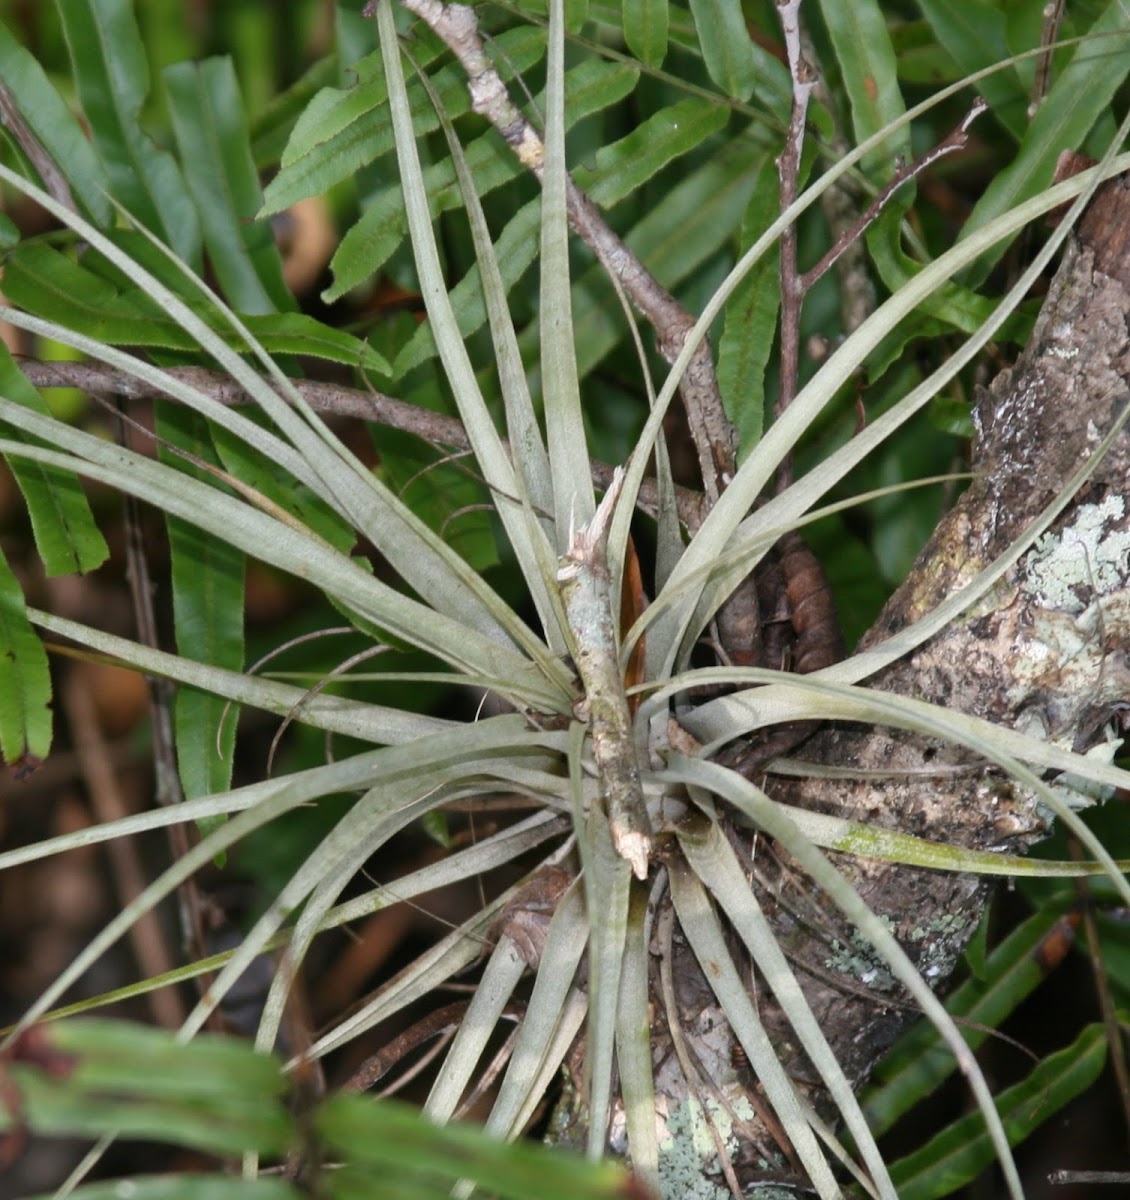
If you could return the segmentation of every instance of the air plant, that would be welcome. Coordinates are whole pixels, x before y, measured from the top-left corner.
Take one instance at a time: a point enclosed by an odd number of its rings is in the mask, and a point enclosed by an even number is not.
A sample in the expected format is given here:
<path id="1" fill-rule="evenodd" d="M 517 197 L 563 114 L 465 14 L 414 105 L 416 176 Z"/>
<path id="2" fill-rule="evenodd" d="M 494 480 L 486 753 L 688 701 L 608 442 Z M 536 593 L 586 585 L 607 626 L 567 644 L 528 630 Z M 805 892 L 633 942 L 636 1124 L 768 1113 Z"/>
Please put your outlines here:
<path id="1" fill-rule="evenodd" d="M 289 311 L 272 244 L 189 176 L 192 211 L 179 226 L 168 176 L 178 166 L 139 135 L 133 113 L 91 115 L 93 147 L 68 114 L 50 131 L 28 110 L 18 142 L 40 177 L 0 167 L 4 183 L 43 207 L 72 237 L 68 254 L 34 239 L 12 253 L 3 320 L 79 352 L 92 391 L 160 398 L 156 456 L 52 417 L 31 384 L 78 378 L 60 366 L 2 361 L 1 447 L 22 484 L 47 573 L 93 569 L 107 553 L 77 479 L 89 479 L 166 513 L 172 534 L 178 653 L 122 638 L 25 604 L 15 575 L 5 570 L 0 736 L 6 760 L 27 771 L 50 753 L 49 673 L 41 636 L 67 641 L 177 687 L 178 802 L 0 855 L 0 868 L 145 830 L 197 823 L 200 837 L 112 920 L 23 1016 L 12 1038 L 52 1013 L 70 986 L 145 914 L 250 833 L 296 809 L 347 793 L 354 800 L 233 949 L 148 981 L 147 988 L 216 973 L 176 1036 L 193 1039 L 254 961 L 279 954 L 254 1044 L 274 1048 L 306 953 L 321 931 L 514 863 L 524 872 L 290 1060 L 290 1070 L 324 1058 L 457 977 L 476 980 L 423 1110 L 444 1123 L 476 1084 L 499 1025 L 520 997 L 520 1018 L 485 1126 L 500 1138 L 517 1138 L 566 1068 L 573 1094 L 559 1109 L 592 1158 L 623 1153 L 642 1182 L 671 1197 L 690 1180 L 803 1177 L 821 1198 L 843 1195 L 842 1165 L 870 1195 L 897 1196 L 856 1094 L 874 1053 L 845 1064 L 813 1005 L 797 939 L 826 913 L 844 956 L 866 960 L 865 981 L 919 1008 L 933 1021 L 971 1087 L 1013 1196 L 1022 1191 L 988 1082 L 933 987 L 974 930 L 989 876 L 1104 870 L 1128 902 L 1130 886 L 1076 813 L 1082 786 L 1126 787 L 1110 755 L 1076 753 L 1075 730 L 1020 728 L 874 683 L 976 612 L 985 616 L 1079 510 L 1081 491 L 1122 436 L 1123 411 L 1099 430 L 1090 451 L 985 557 L 949 574 L 906 621 L 839 661 L 826 580 L 802 533 L 814 519 L 872 499 L 835 490 L 953 380 L 1011 320 L 1101 183 L 1130 167 L 1120 127 L 1099 164 L 1054 185 L 1015 173 L 943 254 L 912 260 L 899 229 L 916 176 L 965 146 L 981 100 L 925 156 L 910 157 L 910 123 L 964 87 L 1000 85 L 993 67 L 908 110 L 884 91 L 867 107 L 870 44 L 838 63 L 859 141 L 806 186 L 805 131 L 818 74 L 803 50 L 797 3 L 782 5 L 787 122 L 776 180 L 764 129 L 749 141 L 763 191 L 742 254 L 692 318 L 597 209 L 644 182 L 589 168 L 588 195 L 569 172 L 565 132 L 572 122 L 566 5 L 552 0 L 546 26 L 515 24 L 496 65 L 471 9 L 413 0 L 403 7 L 426 23 L 405 46 L 391 4 L 370 4 L 380 50 L 355 65 L 356 86 L 325 91 L 301 113 L 266 207 L 328 177 L 331 158 L 389 153 L 397 174 L 373 200 L 393 232 L 363 217 L 338 254 L 336 294 L 359 281 L 347 254 L 370 236 L 407 244 L 427 318 L 388 359 L 372 346 Z M 322 355 L 390 379 L 432 359 L 460 421 L 447 434 L 466 448 L 522 585 L 514 605 L 331 430 L 322 414 L 334 397 L 282 369 L 298 354 Z M 1034 822 L 988 845 L 980 833 L 866 818 L 797 800 L 806 774 L 835 791 L 827 759 L 805 771 L 803 741 L 828 722 L 888 730 L 944 747 L 1025 813 L 1055 813 L 1093 853 L 1094 864 L 1032 864 L 1018 853 L 1039 833 Z M 492 698 L 493 713 L 461 721 L 296 685 L 243 668 L 242 574 L 250 557 L 311 584 L 370 645 L 427 662 L 407 677 L 443 681 Z M 584 333 L 577 328 L 570 226 L 618 291 L 639 352 L 639 392 L 648 398 L 631 451 L 614 471 L 596 462 L 586 421 Z M 965 339 L 942 363 L 802 474 L 793 457 L 864 366 L 901 351 L 917 319 L 945 322 Z M 527 798 L 531 815 L 362 896 L 340 899 L 374 854 L 411 825 L 506 792 Z M 236 725 L 228 706 L 254 707 L 370 746 L 320 765 L 231 787 Z M 836 350 L 804 381 L 799 371 L 802 300 L 826 270 L 855 272 L 865 243 L 881 266 L 889 297 L 860 307 Z M 962 880 L 949 926 L 910 936 L 878 904 L 851 858 Z M 716 27 L 692 4 L 707 72 L 739 104 L 749 99 L 752 46 L 734 7 Z M 235 82 L 215 60 L 168 77 L 179 154 L 187 167 L 216 151 L 194 141 L 193 95 L 226 95 L 241 113 Z M 709 139 L 727 117 L 717 103 L 692 97 L 655 115 L 652 172 Z M 853 186 L 873 189 L 817 269 L 797 268 L 797 221 Z M 999 302 L 973 291 L 1011 238 L 1058 205 L 1071 211 Z M 763 377 L 778 314 L 781 373 L 774 421 L 759 438 L 734 365 Z M 649 69 L 665 58 L 667 4 L 624 4 L 623 38 Z M 677 398 L 686 412 L 704 487 L 700 498 L 674 486 L 664 423 Z M 434 219 L 458 203 L 465 213 L 476 269 L 453 289 Z M 487 191 L 528 170 L 540 193 L 492 242 Z M 544 131 L 514 103 L 498 71 L 518 74 L 545 56 Z M 540 264 L 536 320 L 517 325 L 507 305 L 523 253 Z M 78 39 L 98 4 L 62 5 L 79 75 L 92 87 L 98 64 Z M 766 654 L 765 588 L 784 605 L 788 662 Z M 807 913 L 782 913 L 765 856 L 799 879 Z M 17 106 L 42 86 L 25 53 L 5 43 Z M 461 144 L 451 110 L 464 111 L 469 104 L 504 134 Z M 657 390 L 632 309 L 649 323 L 670 366 Z M 212 166 L 260 200 L 246 150 Z M 384 421 L 413 422 L 372 388 L 352 398 Z M 645 586 L 633 538 L 647 513 L 655 557 Z M 767 332 L 748 284 L 778 276 Z M 762 990 L 785 1016 L 788 1045 L 766 1037 Z M 132 175 L 108 170 L 111 138 L 138 148 Z M 830 43 L 840 50 L 854 35 L 823 5 Z M 425 166 L 419 146 L 438 128 L 447 153 Z M 377 548 L 383 571 L 351 553 L 359 538 Z M 718 377 L 707 334 L 725 316 Z M 750 1136 L 766 1161 L 755 1168 L 734 1147 Z M 1108 511 L 1091 550 L 1123 526 Z M 199 278 L 201 239 L 220 288 Z M 833 1116 L 850 1132 L 851 1154 L 831 1134 Z M 857 7 L 886 39 L 877 5 Z"/>

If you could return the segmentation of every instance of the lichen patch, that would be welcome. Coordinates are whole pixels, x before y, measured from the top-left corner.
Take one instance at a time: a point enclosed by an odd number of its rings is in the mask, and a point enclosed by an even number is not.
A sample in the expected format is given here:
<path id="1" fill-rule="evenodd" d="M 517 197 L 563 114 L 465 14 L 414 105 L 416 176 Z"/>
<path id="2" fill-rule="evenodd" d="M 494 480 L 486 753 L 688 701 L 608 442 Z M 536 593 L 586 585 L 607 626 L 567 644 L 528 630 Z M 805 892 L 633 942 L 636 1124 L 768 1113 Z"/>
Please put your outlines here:
<path id="1" fill-rule="evenodd" d="M 1113 527 L 1124 518 L 1125 502 L 1121 496 L 1109 495 L 1101 503 L 1081 505 L 1072 524 L 1061 532 L 1044 534 L 1029 553 L 1024 565 L 1028 580 L 1028 588 L 1042 607 L 1075 613 L 1081 612 L 1085 606 L 1084 596 L 1110 592 L 1121 586 L 1130 552 L 1130 529 Z"/>

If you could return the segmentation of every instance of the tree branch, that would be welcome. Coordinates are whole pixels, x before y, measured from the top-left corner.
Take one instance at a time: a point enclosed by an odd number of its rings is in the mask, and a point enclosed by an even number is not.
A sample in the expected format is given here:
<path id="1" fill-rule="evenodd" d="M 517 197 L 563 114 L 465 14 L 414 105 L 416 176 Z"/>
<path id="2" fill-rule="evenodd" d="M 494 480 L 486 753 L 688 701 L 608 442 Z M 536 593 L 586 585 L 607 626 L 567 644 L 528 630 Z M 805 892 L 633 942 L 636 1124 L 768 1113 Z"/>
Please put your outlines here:
<path id="1" fill-rule="evenodd" d="M 544 165 L 544 147 L 539 133 L 512 101 L 481 41 L 474 9 L 458 4 L 445 5 L 437 0 L 402 0 L 403 6 L 423 20 L 446 43 L 465 71 L 474 111 L 487 118 L 526 167 L 541 181 Z M 609 226 L 593 202 L 566 176 L 566 203 L 570 225 L 613 278 L 617 279 L 637 309 L 654 328 L 661 353 L 667 362 L 675 361 L 695 320 L 669 293 Z M 707 501 L 712 504 L 735 471 L 737 444 L 735 431 L 723 408 L 708 340 L 704 339 L 687 369 L 680 390 L 696 447 Z"/>
<path id="2" fill-rule="evenodd" d="M 411 433 L 432 444 L 468 451 L 471 443 L 460 420 L 427 410 L 372 390 L 362 390 L 335 384 L 295 380 L 291 382 L 315 411 L 329 415 L 358 419 Z M 177 399 L 124 371 L 99 364 L 20 360 L 20 368 L 29 381 L 39 388 L 73 388 L 136 400 Z M 168 368 L 169 374 L 223 404 L 231 406 L 254 404 L 253 398 L 226 374 L 197 367 Z M 676 504 L 681 523 L 691 528 L 700 524 L 703 496 L 688 488 L 676 487 Z M 653 517 L 658 514 L 659 492 L 653 477 L 642 481 L 637 499 L 639 509 Z M 615 468 L 599 461 L 591 462 L 592 479 L 597 488 L 606 489 L 611 485 Z"/>
<path id="3" fill-rule="evenodd" d="M 921 699 L 1037 736 L 1064 748 L 1114 755 L 1114 738 L 1130 687 L 1130 435 L 1124 425 L 1080 493 L 981 605 L 870 681 L 877 690 Z M 1098 192 L 1056 277 L 1026 351 L 980 398 L 975 412 L 974 483 L 942 521 L 908 577 L 861 644 L 865 649 L 931 611 L 1007 548 L 1046 507 L 1124 414 L 1130 392 L 1130 180 L 1123 176 Z M 793 806 L 837 814 L 958 846 L 1021 852 L 1048 833 L 1038 797 L 961 746 L 892 728 L 847 726 L 820 731 L 805 747 L 806 760 L 832 766 L 851 764 L 855 777 L 777 779 L 773 797 Z M 849 1078 L 861 1082 L 908 1018 L 886 1002 L 899 997 L 876 967 L 866 996 L 850 976 L 860 955 L 834 952 L 858 943 L 778 849 L 776 855 L 759 852 L 762 904 L 799 967 L 810 1004 Z M 949 976 L 989 902 L 990 885 L 981 878 L 844 857 L 837 865 L 875 913 L 884 919 L 929 980 L 939 985 Z M 770 1039 L 788 1046 L 788 1021 L 774 1002 L 763 996 L 760 1012 Z M 785 1066 L 804 1077 L 809 1067 L 798 1053 Z M 829 962 L 844 976 L 842 988 L 827 972 Z"/>

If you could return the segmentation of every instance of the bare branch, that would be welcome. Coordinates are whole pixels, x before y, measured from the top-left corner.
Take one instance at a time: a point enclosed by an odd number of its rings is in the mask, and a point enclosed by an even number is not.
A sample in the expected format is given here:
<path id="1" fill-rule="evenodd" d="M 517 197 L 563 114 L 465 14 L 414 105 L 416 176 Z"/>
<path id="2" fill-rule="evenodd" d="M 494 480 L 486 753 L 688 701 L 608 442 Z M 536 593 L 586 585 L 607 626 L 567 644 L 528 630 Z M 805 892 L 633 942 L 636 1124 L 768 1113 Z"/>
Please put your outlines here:
<path id="1" fill-rule="evenodd" d="M 6 127 L 13 139 L 28 158 L 40 176 L 46 190 L 56 201 L 73 211 L 77 210 L 68 182 L 51 156 L 40 143 L 23 116 L 12 92 L 4 82 L 0 79 L 0 123 Z"/>
<path id="2" fill-rule="evenodd" d="M 789 126 L 783 150 L 777 161 L 780 184 L 780 207 L 783 212 L 796 200 L 808 104 L 816 79 L 814 71 L 801 52 L 799 22 L 800 0 L 786 0 L 778 5 L 778 14 L 782 24 L 793 91 L 793 98 Z M 799 364 L 799 324 L 804 291 L 797 267 L 795 225 L 791 224 L 780 234 L 781 335 L 780 388 L 775 408 L 778 415 L 790 404 L 797 391 Z M 791 473 L 791 462 L 787 460 L 780 465 L 779 486 L 785 486 Z"/>
<path id="3" fill-rule="evenodd" d="M 978 97 L 961 121 L 947 137 L 910 164 L 902 166 L 853 225 L 841 233 L 834 244 L 821 260 L 801 277 L 801 291 L 806 293 L 879 216 L 893 194 L 905 183 L 914 178 L 941 158 L 967 146 L 969 127 L 987 108 L 986 102 Z"/>
<path id="4" fill-rule="evenodd" d="M 460 420 L 420 408 L 378 392 L 325 383 L 295 380 L 291 381 L 314 411 L 372 422 L 414 434 L 430 443 L 469 451 L 471 443 Z M 89 392 L 120 396 L 129 400 L 177 399 L 124 371 L 97 364 L 21 360 L 20 368 L 31 383 L 40 388 L 73 387 Z M 254 403 L 252 397 L 226 374 L 197 367 L 170 368 L 167 373 L 223 404 L 234 406 Z M 701 520 L 703 497 L 691 489 L 676 487 L 676 504 L 681 522 L 688 527 L 697 527 Z M 659 496 L 655 479 L 647 478 L 641 484 L 637 499 L 638 508 L 649 515 L 658 515 Z M 592 480 L 599 489 L 609 488 L 615 468 L 598 461 L 591 462 Z"/>
<path id="5" fill-rule="evenodd" d="M 1046 97 L 1049 87 L 1054 48 L 1064 14 L 1065 0 L 1052 0 L 1043 7 L 1040 43 L 1043 52 L 1038 58 L 1032 86 L 1031 97 L 1027 112 L 1029 119 L 1033 118 Z"/>
<path id="6" fill-rule="evenodd" d="M 488 119 L 527 168 L 540 180 L 544 170 L 544 147 L 539 133 L 512 101 L 482 43 L 473 9 L 459 4 L 446 5 L 436 0 L 402 0 L 404 6 L 427 23 L 451 50 L 466 72 L 473 110 Z M 660 352 L 669 363 L 677 357 L 695 320 L 655 278 L 609 226 L 593 202 L 567 177 L 566 203 L 570 225 L 613 278 L 618 279 L 635 306 L 656 332 Z M 733 475 L 736 463 L 736 434 L 723 409 L 708 341 L 704 340 L 687 369 L 680 390 L 695 443 L 708 503 L 713 503 Z"/>

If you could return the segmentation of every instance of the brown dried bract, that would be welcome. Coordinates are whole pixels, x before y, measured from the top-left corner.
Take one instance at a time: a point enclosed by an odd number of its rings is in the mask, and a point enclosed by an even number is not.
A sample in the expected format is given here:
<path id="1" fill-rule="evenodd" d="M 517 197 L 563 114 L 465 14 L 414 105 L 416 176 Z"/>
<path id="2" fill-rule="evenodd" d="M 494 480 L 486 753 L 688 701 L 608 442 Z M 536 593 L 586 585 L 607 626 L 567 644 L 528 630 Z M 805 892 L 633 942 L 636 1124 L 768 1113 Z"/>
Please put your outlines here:
<path id="1" fill-rule="evenodd" d="M 830 589 L 820 561 L 794 530 L 784 536 L 780 543 L 780 567 L 784 577 L 790 618 L 796 637 L 792 660 L 792 670 L 799 674 L 811 673 L 839 661 L 843 655 L 843 642 Z"/>
<path id="2" fill-rule="evenodd" d="M 553 915 L 561 899 L 573 880 L 573 875 L 563 867 L 547 865 L 534 874 L 503 909 L 495 926 L 496 933 L 508 936 L 531 969 L 536 970 L 541 960 Z"/>

